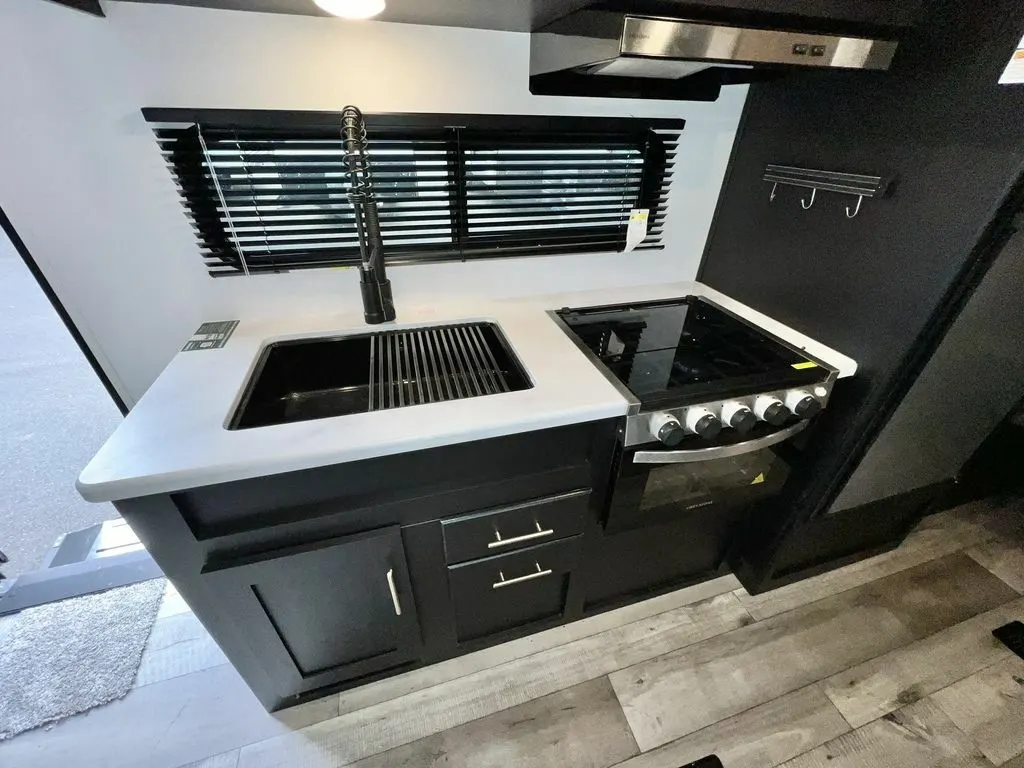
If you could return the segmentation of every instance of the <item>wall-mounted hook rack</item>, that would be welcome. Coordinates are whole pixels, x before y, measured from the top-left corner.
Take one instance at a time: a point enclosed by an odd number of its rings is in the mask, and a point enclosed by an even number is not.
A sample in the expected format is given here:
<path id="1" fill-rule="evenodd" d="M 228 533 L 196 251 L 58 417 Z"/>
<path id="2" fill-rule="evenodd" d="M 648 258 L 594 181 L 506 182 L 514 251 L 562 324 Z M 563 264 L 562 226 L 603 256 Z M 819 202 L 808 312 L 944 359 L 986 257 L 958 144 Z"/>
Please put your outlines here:
<path id="1" fill-rule="evenodd" d="M 805 201 L 801 198 L 801 205 L 804 210 L 809 210 L 813 205 L 815 201 L 816 196 L 817 188 L 812 188 L 811 192 L 811 196 L 809 201 Z"/>
<path id="2" fill-rule="evenodd" d="M 846 216 L 852 219 L 859 214 L 864 197 L 882 197 L 890 185 L 891 179 L 880 176 L 808 169 L 791 166 L 767 164 L 762 180 L 774 183 L 769 200 L 773 203 L 779 184 L 812 189 L 810 200 L 801 199 L 801 205 L 804 210 L 809 210 L 814 204 L 817 191 L 821 190 L 858 196 L 856 208 L 851 212 L 850 206 L 846 206 Z"/>

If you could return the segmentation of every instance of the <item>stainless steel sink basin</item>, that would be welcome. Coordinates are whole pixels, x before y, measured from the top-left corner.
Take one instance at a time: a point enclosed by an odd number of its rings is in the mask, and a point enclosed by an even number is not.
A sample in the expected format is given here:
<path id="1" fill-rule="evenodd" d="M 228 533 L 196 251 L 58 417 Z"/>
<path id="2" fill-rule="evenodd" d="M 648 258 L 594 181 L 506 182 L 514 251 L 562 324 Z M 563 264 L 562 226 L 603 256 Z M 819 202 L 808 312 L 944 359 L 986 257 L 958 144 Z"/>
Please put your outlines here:
<path id="1" fill-rule="evenodd" d="M 526 389 L 532 386 L 500 330 L 494 323 L 482 322 L 379 332 L 341 337 L 324 337 L 271 343 L 263 351 L 238 406 L 229 423 L 229 429 L 242 429 L 488 395 Z"/>

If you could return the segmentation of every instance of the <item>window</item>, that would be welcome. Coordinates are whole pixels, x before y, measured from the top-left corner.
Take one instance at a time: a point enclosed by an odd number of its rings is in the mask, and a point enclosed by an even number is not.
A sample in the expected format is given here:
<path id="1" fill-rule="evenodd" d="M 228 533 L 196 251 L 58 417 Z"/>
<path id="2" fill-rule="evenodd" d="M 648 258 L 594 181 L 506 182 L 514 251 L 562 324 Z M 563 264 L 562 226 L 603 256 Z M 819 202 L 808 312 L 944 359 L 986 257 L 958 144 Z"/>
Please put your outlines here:
<path id="1" fill-rule="evenodd" d="M 614 251 L 623 249 L 630 209 L 650 208 L 649 233 L 639 248 L 660 248 L 674 150 L 683 121 L 624 119 L 509 117 L 461 115 L 367 115 L 369 149 L 387 263 L 409 263 L 438 260 Z M 359 263 L 359 252 L 338 117 L 330 113 L 305 113 L 145 110 L 175 178 L 211 275 L 263 272 Z"/>

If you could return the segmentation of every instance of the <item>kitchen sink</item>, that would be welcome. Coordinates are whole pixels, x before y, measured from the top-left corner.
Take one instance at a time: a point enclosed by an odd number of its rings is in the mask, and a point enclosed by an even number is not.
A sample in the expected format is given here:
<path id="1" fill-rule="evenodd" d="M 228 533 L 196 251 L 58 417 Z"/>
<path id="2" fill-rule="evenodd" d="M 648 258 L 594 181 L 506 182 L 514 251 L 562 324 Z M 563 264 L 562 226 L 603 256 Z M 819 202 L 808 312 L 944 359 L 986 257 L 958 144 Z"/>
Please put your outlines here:
<path id="1" fill-rule="evenodd" d="M 238 406 L 229 423 L 229 429 L 243 429 L 438 402 L 487 396 L 533 387 L 497 325 L 486 321 L 371 333 L 340 337 L 325 337 L 274 342 L 264 348 Z"/>

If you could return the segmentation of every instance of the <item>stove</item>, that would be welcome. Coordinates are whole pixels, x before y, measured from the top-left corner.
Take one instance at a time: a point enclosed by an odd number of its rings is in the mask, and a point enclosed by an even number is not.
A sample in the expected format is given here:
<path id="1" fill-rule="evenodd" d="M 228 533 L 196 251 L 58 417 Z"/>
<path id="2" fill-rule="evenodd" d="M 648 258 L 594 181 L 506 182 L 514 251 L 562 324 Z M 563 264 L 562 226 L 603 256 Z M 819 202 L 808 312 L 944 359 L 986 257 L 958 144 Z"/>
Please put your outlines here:
<path id="1" fill-rule="evenodd" d="M 625 433 L 626 447 L 656 441 L 673 448 L 681 443 L 729 446 L 757 436 L 762 444 L 774 434 L 789 436 L 801 430 L 827 403 L 838 372 L 812 356 L 704 298 L 691 296 L 659 301 L 561 310 L 554 313 L 577 343 L 631 402 Z"/>

